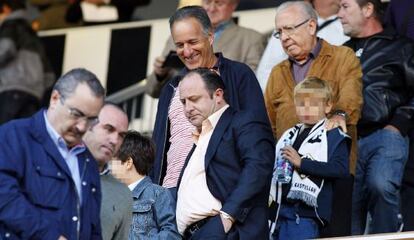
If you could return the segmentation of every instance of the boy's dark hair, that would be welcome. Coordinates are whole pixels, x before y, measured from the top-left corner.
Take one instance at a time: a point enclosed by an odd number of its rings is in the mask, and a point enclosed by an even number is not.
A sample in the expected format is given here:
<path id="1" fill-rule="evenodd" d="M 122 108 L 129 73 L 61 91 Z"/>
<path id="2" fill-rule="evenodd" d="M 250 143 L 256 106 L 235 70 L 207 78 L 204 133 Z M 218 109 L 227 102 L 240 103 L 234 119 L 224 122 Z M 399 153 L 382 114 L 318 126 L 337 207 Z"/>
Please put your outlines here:
<path id="1" fill-rule="evenodd" d="M 15 11 L 21 9 L 25 9 L 25 4 L 23 0 L 0 0 L 0 5 L 2 8 L 5 4 L 6 5 L 13 11 Z"/>
<path id="2" fill-rule="evenodd" d="M 151 139 L 142 135 L 138 132 L 130 129 L 127 133 L 116 157 L 124 164 L 130 157 L 132 160 L 135 168 L 137 172 L 141 175 L 147 175 L 151 167 L 152 167 L 155 156 L 155 150 L 154 145 Z"/>

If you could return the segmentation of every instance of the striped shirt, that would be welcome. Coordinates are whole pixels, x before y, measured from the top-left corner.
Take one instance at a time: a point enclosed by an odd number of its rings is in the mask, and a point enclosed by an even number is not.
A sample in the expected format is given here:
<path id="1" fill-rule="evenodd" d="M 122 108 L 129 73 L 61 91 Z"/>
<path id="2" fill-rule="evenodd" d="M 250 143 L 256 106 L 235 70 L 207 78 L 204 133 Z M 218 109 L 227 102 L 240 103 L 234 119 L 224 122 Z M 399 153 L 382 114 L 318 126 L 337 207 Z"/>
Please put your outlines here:
<path id="1" fill-rule="evenodd" d="M 185 116 L 183 104 L 180 102 L 179 95 L 179 89 L 178 86 L 175 90 L 174 96 L 171 101 L 168 113 L 168 117 L 170 122 L 170 133 L 171 135 L 169 140 L 170 144 L 170 147 L 167 153 L 167 165 L 166 174 L 164 178 L 162 186 L 168 188 L 172 188 L 177 186 L 178 179 L 184 164 L 187 156 L 191 149 L 193 144 L 192 134 L 196 129 L 189 121 Z"/>

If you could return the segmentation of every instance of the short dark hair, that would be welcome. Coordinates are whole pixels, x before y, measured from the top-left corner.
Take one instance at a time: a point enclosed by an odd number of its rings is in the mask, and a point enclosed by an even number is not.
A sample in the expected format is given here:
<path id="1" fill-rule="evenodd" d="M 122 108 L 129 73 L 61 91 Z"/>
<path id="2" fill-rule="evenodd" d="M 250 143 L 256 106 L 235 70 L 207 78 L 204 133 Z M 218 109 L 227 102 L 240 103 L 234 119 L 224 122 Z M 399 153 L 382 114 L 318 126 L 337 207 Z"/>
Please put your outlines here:
<path id="1" fill-rule="evenodd" d="M 105 97 L 105 90 L 95 74 L 85 69 L 81 68 L 75 68 L 65 74 L 58 79 L 53 88 L 55 90 L 59 92 L 63 99 L 70 97 L 75 91 L 79 83 L 83 83 L 87 85 L 95 96 L 96 97 Z"/>
<path id="2" fill-rule="evenodd" d="M 382 3 L 381 0 L 356 0 L 356 1 L 360 8 L 361 8 L 369 3 L 373 4 L 374 8 L 374 13 L 375 17 L 378 21 L 382 22 L 384 14 L 384 8 Z"/>
<path id="3" fill-rule="evenodd" d="M 142 175 L 147 175 L 153 164 L 155 156 L 155 148 L 153 143 L 151 139 L 142 135 L 138 132 L 134 130 L 128 131 L 118 152 L 117 157 L 124 164 L 130 157 L 132 160 L 135 168 L 138 173 Z"/>
<path id="4" fill-rule="evenodd" d="M 212 32 L 212 27 L 211 22 L 206 11 L 200 6 L 187 6 L 176 10 L 176 12 L 169 18 L 170 29 L 171 31 L 175 22 L 190 18 L 194 18 L 196 20 L 201 24 L 203 31 L 206 36 L 210 33 Z"/>
<path id="5" fill-rule="evenodd" d="M 195 68 L 197 69 L 190 70 L 183 78 L 196 74 L 200 76 L 204 83 L 207 90 L 210 95 L 211 99 L 212 98 L 215 91 L 220 88 L 225 93 L 225 87 L 223 79 L 221 77 L 216 70 L 209 68 Z M 223 96 L 226 97 L 226 94 Z"/>
<path id="6" fill-rule="evenodd" d="M 7 5 L 13 11 L 15 11 L 21 9 L 25 9 L 25 2 L 21 0 L 0 0 L 0 6 Z"/>

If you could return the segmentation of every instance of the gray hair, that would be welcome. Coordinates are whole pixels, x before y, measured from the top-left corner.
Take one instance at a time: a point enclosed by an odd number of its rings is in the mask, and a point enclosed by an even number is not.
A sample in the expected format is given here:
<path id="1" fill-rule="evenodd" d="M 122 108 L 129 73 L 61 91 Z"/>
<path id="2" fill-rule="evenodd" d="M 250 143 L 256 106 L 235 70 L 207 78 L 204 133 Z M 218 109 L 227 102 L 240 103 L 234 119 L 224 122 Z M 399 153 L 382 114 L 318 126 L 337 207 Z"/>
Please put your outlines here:
<path id="1" fill-rule="evenodd" d="M 87 84 L 90 89 L 95 97 L 105 97 L 105 90 L 98 79 L 95 74 L 85 69 L 81 68 L 77 68 L 71 70 L 65 74 L 60 77 L 54 85 L 53 89 L 59 92 L 63 99 L 70 97 L 76 89 L 79 83 Z"/>
<path id="2" fill-rule="evenodd" d="M 170 27 L 170 32 L 175 22 L 190 18 L 194 18 L 196 20 L 200 23 L 202 27 L 203 32 L 207 37 L 212 31 L 212 27 L 211 22 L 206 11 L 200 6 L 187 6 L 176 10 L 176 12 L 170 17 L 169 21 Z"/>
<path id="3" fill-rule="evenodd" d="M 288 1 L 290 2 L 286 2 L 280 5 L 276 10 L 275 18 L 282 12 L 291 7 L 296 7 L 301 11 L 303 16 L 310 19 L 314 19 L 317 23 L 317 13 L 309 2 L 301 1 Z"/>

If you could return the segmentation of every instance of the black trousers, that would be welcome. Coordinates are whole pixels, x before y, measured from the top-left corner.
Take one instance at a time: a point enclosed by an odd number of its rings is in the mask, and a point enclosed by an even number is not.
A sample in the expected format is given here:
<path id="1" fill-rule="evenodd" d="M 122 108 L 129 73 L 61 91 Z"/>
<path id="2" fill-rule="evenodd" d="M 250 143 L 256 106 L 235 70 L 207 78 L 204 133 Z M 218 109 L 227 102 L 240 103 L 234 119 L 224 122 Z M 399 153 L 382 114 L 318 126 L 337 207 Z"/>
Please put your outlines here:
<path id="1" fill-rule="evenodd" d="M 39 100 L 35 97 L 25 92 L 12 90 L 13 91 L 6 91 L 0 93 L 0 125 L 13 119 L 28 117 L 35 113 L 39 108 Z"/>

